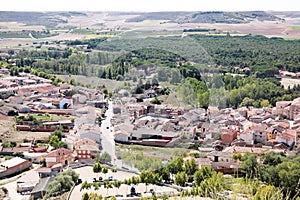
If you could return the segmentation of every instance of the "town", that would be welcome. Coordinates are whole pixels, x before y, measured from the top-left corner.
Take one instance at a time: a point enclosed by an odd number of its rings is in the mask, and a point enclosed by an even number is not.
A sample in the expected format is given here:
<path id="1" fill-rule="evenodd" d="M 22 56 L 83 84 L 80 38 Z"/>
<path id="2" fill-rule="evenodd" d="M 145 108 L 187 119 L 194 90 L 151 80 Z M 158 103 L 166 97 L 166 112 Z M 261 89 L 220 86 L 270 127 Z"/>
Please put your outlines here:
<path id="1" fill-rule="evenodd" d="M 300 190 L 300 18 L 299 3 L 293 0 L 288 2 L 248 0 L 228 3 L 196 1 L 191 0 L 166 2 L 144 1 L 68 1 L 27 0 L 12 0 L 1 5 L 0 12 L 0 200 L 178 200 L 204 199 L 269 200 L 300 200 Z M 105 7 L 109 4 L 114 4 L 111 11 Z"/>
<path id="2" fill-rule="evenodd" d="M 279 153 L 283 155 L 292 156 L 300 152 L 300 97 L 290 101 L 279 101 L 274 108 L 267 107 L 257 108 L 244 106 L 237 109 L 230 108 L 220 109 L 215 107 L 203 108 L 188 108 L 161 103 L 151 101 L 161 94 L 162 86 L 155 85 L 138 96 L 143 97 L 143 101 L 137 101 L 137 96 L 124 89 L 120 90 L 109 96 L 104 92 L 104 88 L 92 89 L 60 82 L 57 86 L 51 84 L 52 81 L 32 74 L 23 72 L 11 77 L 9 69 L 1 67 L 0 92 L 2 97 L 0 111 L 2 120 L 14 120 L 14 129 L 18 134 L 47 132 L 49 138 L 24 137 L 22 142 L 18 141 L 7 141 L 5 137 L 7 133 L 2 132 L 0 153 L 2 158 L 0 177 L 5 178 L 22 172 L 22 177 L 17 179 L 9 187 L 8 193 L 16 198 L 23 194 L 38 199 L 46 195 L 48 186 L 57 174 L 62 173 L 64 168 L 80 169 L 86 167 L 91 171 L 96 159 L 106 154 L 107 160 L 102 164 L 116 167 L 125 173 L 118 181 L 124 181 L 132 172 L 126 168 L 120 166 L 116 155 L 115 144 L 155 146 L 165 148 L 177 147 L 179 143 L 194 147 L 184 159 L 186 161 L 193 159 L 197 162 L 197 170 L 209 165 L 217 172 L 221 172 L 225 174 L 235 174 L 243 171 L 238 155 L 242 156 L 248 153 L 254 154 L 259 158 L 268 153 Z M 81 184 L 82 180 L 92 182 L 92 177 L 82 170 L 78 170 Z M 163 186 L 170 189 L 162 189 L 161 194 L 178 194 L 176 187 Z M 73 193 L 82 196 L 84 191 L 78 190 L 79 186 L 75 185 L 69 199 L 76 199 Z M 194 153 L 204 155 L 205 157 L 191 157 Z M 119 192 L 114 195 L 122 197 Z"/>

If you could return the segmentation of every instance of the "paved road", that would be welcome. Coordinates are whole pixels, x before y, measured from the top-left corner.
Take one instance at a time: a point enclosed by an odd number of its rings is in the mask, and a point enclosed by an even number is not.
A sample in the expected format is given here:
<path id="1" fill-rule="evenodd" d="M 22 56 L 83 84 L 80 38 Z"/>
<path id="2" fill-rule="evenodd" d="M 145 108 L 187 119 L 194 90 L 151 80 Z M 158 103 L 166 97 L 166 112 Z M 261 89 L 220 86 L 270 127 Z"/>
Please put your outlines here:
<path id="1" fill-rule="evenodd" d="M 109 153 L 112 159 L 112 164 L 115 164 L 116 155 L 115 152 L 115 143 L 113 134 L 114 132 L 113 127 L 112 127 L 110 122 L 112 117 L 113 117 L 112 101 L 109 101 L 108 104 L 108 109 L 105 114 L 106 118 L 103 120 L 100 128 L 102 133 L 101 136 L 102 142 L 101 140 L 102 146 L 102 151 L 105 152 Z"/>
<path id="2" fill-rule="evenodd" d="M 116 166 L 118 168 L 122 168 L 124 167 L 130 170 L 138 172 L 139 171 L 135 168 L 131 166 L 129 166 L 122 162 L 122 160 L 117 159 L 116 154 L 114 136 L 113 137 L 114 132 L 114 128 L 111 124 L 110 122 L 112 117 L 113 117 L 113 103 L 114 102 L 110 101 L 108 103 L 108 109 L 105 114 L 106 118 L 103 120 L 100 128 L 102 133 L 101 136 L 102 152 L 108 152 L 112 159 L 112 164 Z"/>

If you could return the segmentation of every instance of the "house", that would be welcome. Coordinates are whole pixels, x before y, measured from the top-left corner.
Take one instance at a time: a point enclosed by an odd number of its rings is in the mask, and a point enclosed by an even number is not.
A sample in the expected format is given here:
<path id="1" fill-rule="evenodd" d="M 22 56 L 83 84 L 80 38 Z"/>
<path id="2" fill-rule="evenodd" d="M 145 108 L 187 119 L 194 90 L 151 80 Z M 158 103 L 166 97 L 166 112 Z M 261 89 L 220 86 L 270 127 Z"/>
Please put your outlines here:
<path id="1" fill-rule="evenodd" d="M 31 147 L 26 146 L 24 147 L 11 147 L 3 148 L 1 149 L 0 147 L 1 152 L 0 150 L 0 155 L 4 155 L 11 156 L 18 154 L 24 154 L 25 152 L 29 152 L 31 149 Z"/>
<path id="2" fill-rule="evenodd" d="M 0 178 L 6 177 L 23 171 L 27 169 L 33 165 L 29 161 L 19 157 L 15 157 L 11 159 L 0 163 Z"/>
<path id="3" fill-rule="evenodd" d="M 87 159 L 94 158 L 98 152 L 99 153 L 100 153 L 99 144 L 98 144 L 94 141 L 90 139 L 86 138 L 85 138 L 74 142 L 73 145 L 74 152 L 77 159 Z"/>
<path id="4" fill-rule="evenodd" d="M 247 144 L 252 144 L 250 145 L 254 144 L 254 138 L 253 134 L 248 133 L 250 132 L 249 129 L 247 129 L 245 130 L 240 132 L 240 133 L 237 138 L 243 141 Z"/>
<path id="5" fill-rule="evenodd" d="M 288 145 L 290 147 L 291 147 L 295 145 L 296 133 L 298 133 L 294 130 L 289 129 L 287 130 L 281 134 L 277 134 L 276 139 L 276 140 L 278 143 L 282 143 Z"/>
<path id="6" fill-rule="evenodd" d="M 42 163 L 42 162 L 44 159 L 45 155 L 47 155 L 47 153 L 45 152 L 38 153 L 34 153 L 24 152 L 23 155 L 24 153 L 24 158 L 25 158 L 29 160 L 33 163 L 38 164 Z"/>
<path id="7" fill-rule="evenodd" d="M 211 166 L 212 165 L 212 161 L 208 158 L 197 158 L 196 161 L 198 163 L 198 167 L 199 169 L 205 166 Z"/>
<path id="8" fill-rule="evenodd" d="M 74 133 L 75 135 L 81 139 L 88 138 L 100 144 L 101 143 L 101 139 L 100 137 L 101 131 L 99 126 L 98 125 L 86 124 L 82 124 L 78 126 L 77 132 Z"/>
<path id="9" fill-rule="evenodd" d="M 32 171 L 29 171 L 18 180 L 17 181 L 17 192 L 21 193 L 26 192 L 32 191 L 35 186 L 39 183 L 39 179 L 40 179 L 38 172 L 34 170 L 30 170 Z"/>
<path id="10" fill-rule="evenodd" d="M 251 133 L 249 134 L 253 134 L 254 143 L 259 143 L 264 144 L 267 142 L 268 136 L 267 138 L 268 133 L 269 133 L 273 132 L 268 128 L 268 126 L 264 124 L 253 124 L 250 128 L 249 132 Z"/>
<path id="11" fill-rule="evenodd" d="M 297 98 L 292 101 L 280 101 L 276 103 L 276 107 L 273 109 L 272 113 L 275 115 L 280 115 L 286 117 L 287 117 L 287 119 L 293 120 L 300 116 L 300 98 Z"/>
<path id="12" fill-rule="evenodd" d="M 64 164 L 62 165 L 67 165 L 73 160 L 73 156 L 72 158 L 73 151 L 68 149 L 62 148 L 60 148 L 53 151 L 52 151 L 45 156 L 46 167 L 51 167 L 56 164 L 59 163 Z"/>
<path id="13" fill-rule="evenodd" d="M 221 135 L 221 141 L 224 143 L 230 144 L 232 142 L 236 139 L 237 139 L 237 135 L 238 131 L 231 129 L 230 129 L 226 132 L 222 132 Z"/>
<path id="14" fill-rule="evenodd" d="M 128 132 L 124 130 L 119 130 L 115 132 L 114 137 L 116 139 L 113 139 L 117 142 L 123 143 L 127 143 L 130 136 Z"/>
<path id="15" fill-rule="evenodd" d="M 232 158 L 233 153 L 229 152 L 219 151 L 214 151 L 207 154 L 209 159 L 215 162 L 234 162 L 233 156 Z"/>

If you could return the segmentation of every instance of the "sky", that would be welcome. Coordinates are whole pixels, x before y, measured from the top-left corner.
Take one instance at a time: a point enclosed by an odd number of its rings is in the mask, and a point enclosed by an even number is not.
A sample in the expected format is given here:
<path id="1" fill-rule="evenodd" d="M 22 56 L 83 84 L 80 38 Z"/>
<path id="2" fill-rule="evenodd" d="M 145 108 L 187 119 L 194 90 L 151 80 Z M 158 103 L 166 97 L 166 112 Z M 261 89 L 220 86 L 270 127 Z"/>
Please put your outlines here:
<path id="1" fill-rule="evenodd" d="M 164 11 L 245 11 L 262 10 L 267 11 L 271 10 L 276 11 L 300 11 L 300 4 L 299 0 L 0 0 L 0 10 L 3 11 L 139 11 L 143 12 Z"/>

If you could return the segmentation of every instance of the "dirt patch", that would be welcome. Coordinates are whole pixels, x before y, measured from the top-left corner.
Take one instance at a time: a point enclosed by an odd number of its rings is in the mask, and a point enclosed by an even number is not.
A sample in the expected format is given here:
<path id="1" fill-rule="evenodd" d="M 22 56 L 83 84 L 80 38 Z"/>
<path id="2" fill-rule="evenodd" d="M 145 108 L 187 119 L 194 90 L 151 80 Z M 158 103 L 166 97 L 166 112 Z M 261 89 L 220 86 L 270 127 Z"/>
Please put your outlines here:
<path id="1" fill-rule="evenodd" d="M 40 139 L 44 140 L 49 138 L 50 133 L 48 132 L 34 132 L 20 131 L 16 131 L 15 128 L 15 122 L 13 117 L 9 117 L 2 115 L 0 115 L 0 138 L 4 141 L 10 141 L 21 142 L 26 138 L 31 138 Z"/>

